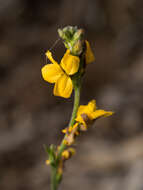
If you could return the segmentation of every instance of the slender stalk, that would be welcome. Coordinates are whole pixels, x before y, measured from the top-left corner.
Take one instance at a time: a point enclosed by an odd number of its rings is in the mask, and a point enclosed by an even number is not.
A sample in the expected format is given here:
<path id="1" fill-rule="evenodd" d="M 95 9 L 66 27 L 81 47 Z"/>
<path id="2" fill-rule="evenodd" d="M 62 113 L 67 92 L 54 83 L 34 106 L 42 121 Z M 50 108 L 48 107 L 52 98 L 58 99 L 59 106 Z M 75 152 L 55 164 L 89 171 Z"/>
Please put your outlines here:
<path id="1" fill-rule="evenodd" d="M 72 114 L 69 124 L 69 126 L 73 126 L 74 125 L 77 112 L 79 105 L 80 97 L 80 93 L 81 85 L 79 81 L 78 80 L 78 85 L 77 82 L 74 86 L 74 91 L 75 93 L 74 98 L 74 102 Z M 51 185 L 51 190 L 57 190 L 58 186 L 60 182 L 61 181 L 57 181 L 56 175 L 57 177 L 57 170 L 58 164 L 57 162 L 57 167 L 52 167 Z M 57 157 L 57 161 L 59 161 L 62 153 L 63 151 L 66 147 L 66 146 L 63 142 L 62 140 L 61 146 L 60 144 L 58 155 Z"/>
<path id="2" fill-rule="evenodd" d="M 54 167 L 52 167 L 51 170 L 52 174 L 51 172 L 51 190 L 57 190 L 57 184 L 56 177 L 57 169 Z"/>
<path id="3" fill-rule="evenodd" d="M 74 125 L 77 112 L 79 105 L 80 99 L 80 95 L 81 85 L 79 81 L 78 85 L 75 85 L 74 88 L 74 94 L 75 92 L 74 97 L 74 102 L 72 114 L 70 121 L 68 126 L 73 126 Z M 59 149 L 59 153 L 58 155 L 60 158 L 62 151 L 63 153 L 64 148 L 65 150 L 66 145 L 62 142 Z"/>
<path id="4" fill-rule="evenodd" d="M 76 86 L 76 84 L 74 90 L 75 90 L 74 103 L 72 115 L 69 123 L 69 126 L 73 126 L 74 125 L 77 112 L 79 105 L 80 97 L 80 93 L 81 85 L 80 84 Z"/>

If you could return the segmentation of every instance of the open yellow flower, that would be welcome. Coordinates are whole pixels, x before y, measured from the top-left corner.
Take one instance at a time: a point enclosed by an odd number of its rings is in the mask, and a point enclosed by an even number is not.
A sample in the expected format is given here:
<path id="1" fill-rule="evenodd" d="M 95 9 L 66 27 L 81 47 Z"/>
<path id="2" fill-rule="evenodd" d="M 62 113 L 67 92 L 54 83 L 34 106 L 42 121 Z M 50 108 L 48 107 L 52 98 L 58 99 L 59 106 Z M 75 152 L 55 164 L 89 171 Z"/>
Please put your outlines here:
<path id="1" fill-rule="evenodd" d="M 90 46 L 89 42 L 86 40 L 85 41 L 86 45 L 86 49 L 85 56 L 86 64 L 87 64 L 91 63 L 95 61 L 95 57 Z"/>
<path id="2" fill-rule="evenodd" d="M 88 105 L 81 105 L 78 110 L 77 114 L 76 121 L 82 124 L 86 127 L 87 127 L 86 121 L 86 117 L 91 121 L 101 117 L 105 117 L 109 116 L 113 114 L 113 112 L 109 111 L 100 110 L 96 109 L 96 102 L 97 101 L 93 100 L 89 102 Z"/>
<path id="3" fill-rule="evenodd" d="M 52 54 L 50 51 L 47 51 L 46 54 L 47 58 L 51 61 L 52 64 L 48 64 L 43 67 L 42 70 L 42 75 L 45 81 L 49 82 L 50 83 L 55 83 L 54 89 L 53 92 L 55 96 L 60 96 L 65 98 L 69 98 L 71 95 L 73 88 L 72 79 L 71 81 L 70 75 L 71 75 L 75 74 L 78 70 L 79 68 L 79 64 L 80 60 L 79 57 L 71 55 L 69 50 L 68 49 L 62 59 L 60 64 L 58 64 L 58 62 L 53 59 Z"/>

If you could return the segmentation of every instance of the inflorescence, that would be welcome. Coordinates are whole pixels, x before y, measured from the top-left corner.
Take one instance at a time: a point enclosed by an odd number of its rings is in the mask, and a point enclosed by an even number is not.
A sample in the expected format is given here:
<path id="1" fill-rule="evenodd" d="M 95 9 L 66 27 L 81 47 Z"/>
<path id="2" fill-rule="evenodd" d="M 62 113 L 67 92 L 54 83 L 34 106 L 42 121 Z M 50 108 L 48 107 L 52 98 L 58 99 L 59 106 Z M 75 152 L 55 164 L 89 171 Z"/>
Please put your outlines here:
<path id="1" fill-rule="evenodd" d="M 72 147 L 75 143 L 75 139 L 83 132 L 88 130 L 88 129 L 93 123 L 98 118 L 111 116 L 114 112 L 97 109 L 95 100 L 91 100 L 87 105 L 79 105 L 81 84 L 81 81 L 86 70 L 86 66 L 90 63 L 94 62 L 95 60 L 94 54 L 88 41 L 84 37 L 84 31 L 75 27 L 69 26 L 58 30 L 59 36 L 61 37 L 66 48 L 67 49 L 63 57 L 59 63 L 54 59 L 52 54 L 49 50 L 46 52 L 46 56 L 51 63 L 45 65 L 42 69 L 42 75 L 44 80 L 50 83 L 55 83 L 53 93 L 55 96 L 59 96 L 65 98 L 69 98 L 71 95 L 73 90 L 75 91 L 74 106 L 72 116 L 69 125 L 61 131 L 65 134 L 60 146 L 51 145 L 50 147 L 45 147 L 48 154 L 48 159 L 46 160 L 46 164 L 51 166 L 52 171 L 51 184 L 51 189 L 56 190 L 61 180 L 63 175 L 64 163 L 69 159 L 75 154 L 75 149 Z"/>

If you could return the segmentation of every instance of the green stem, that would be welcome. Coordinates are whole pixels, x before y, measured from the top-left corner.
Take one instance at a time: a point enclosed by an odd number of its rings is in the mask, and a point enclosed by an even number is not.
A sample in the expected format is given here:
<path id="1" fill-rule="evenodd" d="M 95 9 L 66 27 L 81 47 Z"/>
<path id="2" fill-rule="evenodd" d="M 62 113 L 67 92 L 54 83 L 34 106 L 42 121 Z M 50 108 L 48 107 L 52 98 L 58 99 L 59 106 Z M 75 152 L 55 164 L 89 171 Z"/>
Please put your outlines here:
<path id="1" fill-rule="evenodd" d="M 74 90 L 75 90 L 74 103 L 73 110 L 70 122 L 69 121 L 69 126 L 73 126 L 74 125 L 77 112 L 79 105 L 80 97 L 80 93 L 81 85 L 79 84 L 77 85 L 75 85 Z"/>
<path id="2" fill-rule="evenodd" d="M 74 89 L 75 94 L 74 97 L 74 104 L 71 118 L 69 124 L 69 126 L 73 126 L 74 125 L 77 112 L 79 106 L 80 96 L 80 90 L 81 88 L 80 79 L 77 80 L 79 81 L 75 80 Z M 66 145 L 62 142 L 59 148 L 59 150 L 57 158 L 57 167 L 52 167 L 51 185 L 51 190 L 57 190 L 58 186 L 60 182 L 61 181 L 57 181 L 57 171 L 58 163 L 61 157 L 62 152 L 63 152 L 66 147 Z"/>
<path id="3" fill-rule="evenodd" d="M 80 95 L 81 85 L 79 81 L 77 86 L 77 84 L 75 85 L 74 86 L 74 94 L 75 92 L 74 97 L 74 102 L 72 114 L 70 121 L 68 126 L 73 126 L 74 125 L 77 112 L 79 105 L 80 99 Z M 58 157 L 60 158 L 61 154 L 65 148 L 67 146 L 62 142 L 60 146 L 59 151 Z"/>
<path id="4" fill-rule="evenodd" d="M 57 190 L 57 182 L 56 177 L 57 171 L 56 167 L 52 167 L 51 170 L 52 170 L 51 177 L 51 190 Z"/>

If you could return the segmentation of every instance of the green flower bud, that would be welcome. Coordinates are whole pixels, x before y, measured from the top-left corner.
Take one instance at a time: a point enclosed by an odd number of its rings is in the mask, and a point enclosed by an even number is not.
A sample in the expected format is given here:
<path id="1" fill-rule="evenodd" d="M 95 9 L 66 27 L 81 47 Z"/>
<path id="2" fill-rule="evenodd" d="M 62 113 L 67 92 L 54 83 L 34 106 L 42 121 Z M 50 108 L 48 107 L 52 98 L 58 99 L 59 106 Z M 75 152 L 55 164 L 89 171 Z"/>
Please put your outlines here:
<path id="1" fill-rule="evenodd" d="M 75 27 L 71 26 L 68 26 L 62 29 L 58 29 L 58 33 L 61 38 L 63 39 L 65 47 L 70 50 L 70 51 L 73 55 L 77 55 L 77 56 L 81 54 L 83 50 L 84 40 L 84 31 L 82 29 L 78 29 L 75 25 Z"/>

